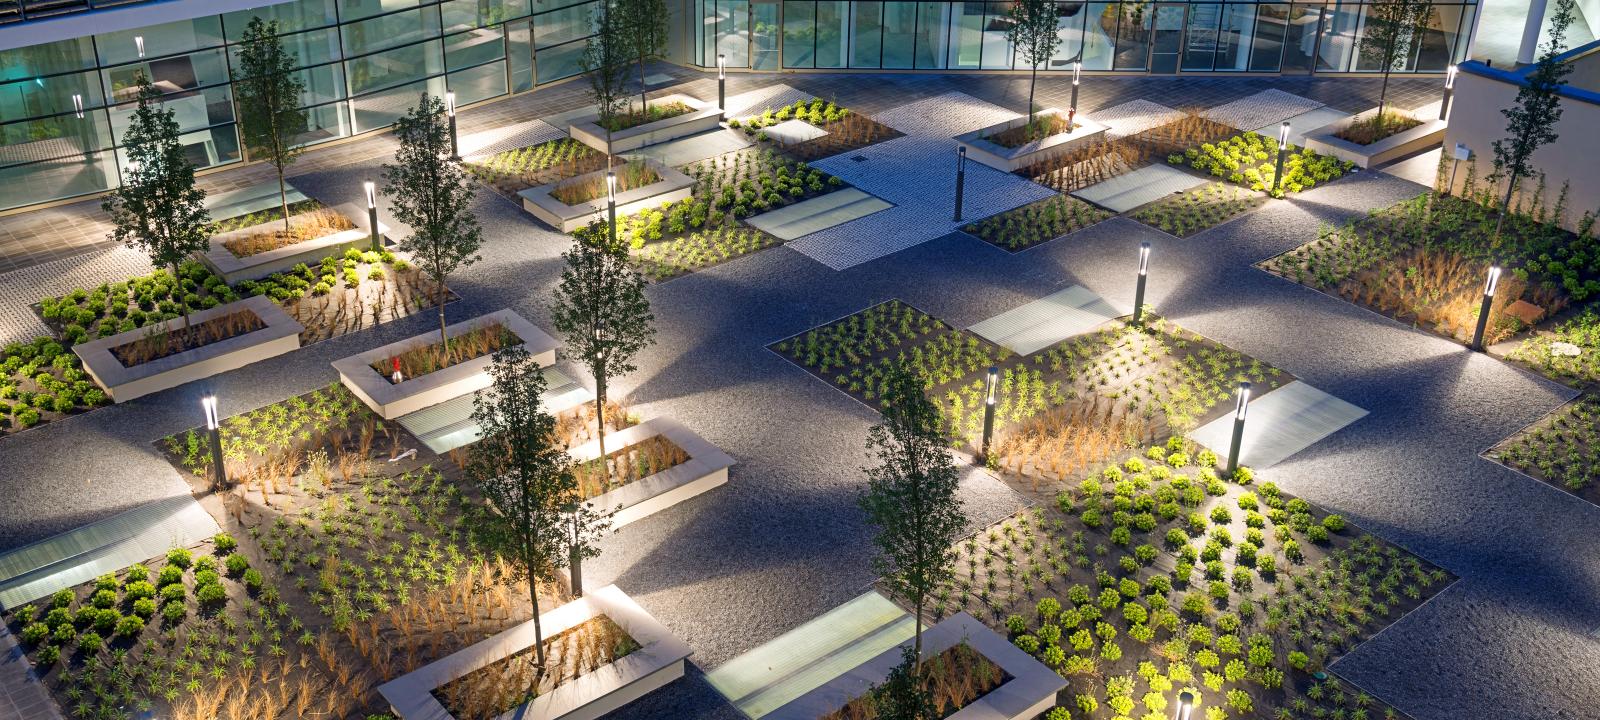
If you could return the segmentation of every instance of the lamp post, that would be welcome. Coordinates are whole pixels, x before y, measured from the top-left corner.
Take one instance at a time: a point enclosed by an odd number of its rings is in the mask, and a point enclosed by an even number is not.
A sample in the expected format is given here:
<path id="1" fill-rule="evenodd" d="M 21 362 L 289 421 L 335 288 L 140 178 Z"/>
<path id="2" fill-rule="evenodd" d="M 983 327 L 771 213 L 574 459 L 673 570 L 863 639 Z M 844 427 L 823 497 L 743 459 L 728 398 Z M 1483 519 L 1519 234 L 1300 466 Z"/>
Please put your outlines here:
<path id="1" fill-rule="evenodd" d="M 1136 287 L 1132 320 L 1132 325 L 1140 325 L 1142 318 L 1142 308 L 1144 304 L 1148 267 L 1151 248 L 1151 244 L 1147 241 L 1140 244 Z"/>
<path id="2" fill-rule="evenodd" d="M 1453 87 L 1458 71 L 1458 66 L 1453 64 L 1448 67 L 1444 87 L 1440 110 L 1438 119 L 1442 121 L 1447 119 L 1453 96 Z"/>
<path id="3" fill-rule="evenodd" d="M 226 487 L 227 483 L 220 432 L 220 423 L 218 411 L 218 398 L 213 394 L 207 394 L 201 400 L 204 411 L 212 464 L 212 483 L 214 489 L 220 490 Z"/>
<path id="4" fill-rule="evenodd" d="M 996 366 L 988 367 L 984 415 L 984 422 L 981 453 L 981 462 L 987 465 L 991 456 L 991 445 L 996 405 L 996 393 L 998 382 L 999 371 Z"/>
<path id="5" fill-rule="evenodd" d="M 368 217 L 370 231 L 371 247 L 372 251 L 381 251 L 382 245 L 379 228 L 378 213 L 376 202 L 376 184 L 371 181 L 365 181 L 363 186 L 367 202 Z"/>
<path id="6" fill-rule="evenodd" d="M 1230 475 L 1238 470 L 1238 461 L 1251 391 L 1251 382 L 1245 381 L 1240 383 L 1238 387 L 1233 429 L 1228 457 L 1227 470 Z"/>
<path id="7" fill-rule="evenodd" d="M 725 108 L 726 70 L 726 54 L 719 53 L 717 57 L 718 79 L 718 108 Z"/>
<path id="8" fill-rule="evenodd" d="M 1081 78 L 1081 61 L 1074 61 L 1073 66 L 1073 77 L 1071 87 L 1071 101 L 1069 107 L 1070 111 L 1075 112 L 1078 103 L 1079 95 L 1079 89 Z"/>
<path id="9" fill-rule="evenodd" d="M 1489 269 L 1478 318 L 1470 348 L 1476 351 L 1484 351 L 1483 339 L 1486 330 L 1493 299 L 1501 272 L 1501 268 L 1492 265 Z"/>
<path id="10" fill-rule="evenodd" d="M 451 160 L 460 160 L 458 140 L 455 98 L 455 92 L 445 92 L 445 108 L 448 120 L 451 145 Z"/>
<path id="11" fill-rule="evenodd" d="M 1280 124 L 1279 140 L 1276 158 L 1275 171 L 1273 183 L 1273 187 L 1274 193 L 1278 191 L 1282 184 L 1283 167 L 1284 157 L 1291 129 L 1291 123 L 1286 120 Z"/>
<path id="12" fill-rule="evenodd" d="M 1186 690 L 1180 693 L 1174 717 L 1174 720 L 1191 720 L 1194 707 L 1194 695 Z"/>
<path id="13" fill-rule="evenodd" d="M 958 153 L 955 196 L 954 221 L 958 222 L 962 221 L 962 212 L 964 188 L 964 170 L 966 159 L 966 150 L 965 146 L 958 146 Z"/>
<path id="14" fill-rule="evenodd" d="M 609 235 L 613 247 L 617 242 L 616 194 L 616 177 L 614 171 L 607 171 L 606 176 Z"/>

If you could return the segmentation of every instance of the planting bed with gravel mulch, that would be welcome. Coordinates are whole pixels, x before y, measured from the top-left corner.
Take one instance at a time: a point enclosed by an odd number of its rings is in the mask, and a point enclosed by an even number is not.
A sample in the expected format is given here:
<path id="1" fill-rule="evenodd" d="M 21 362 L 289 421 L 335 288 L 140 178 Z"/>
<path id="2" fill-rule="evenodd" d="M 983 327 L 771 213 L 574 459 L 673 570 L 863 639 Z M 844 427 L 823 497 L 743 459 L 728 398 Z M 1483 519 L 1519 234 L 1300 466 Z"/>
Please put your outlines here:
<path id="1" fill-rule="evenodd" d="M 1132 219 L 1178 237 L 1189 237 L 1226 222 L 1260 207 L 1268 201 L 1267 196 L 1230 184 L 1214 182 L 1142 206 L 1129 214 Z"/>
<path id="2" fill-rule="evenodd" d="M 1224 480 L 1215 455 L 1176 437 L 1141 452 L 1126 449 L 1108 463 L 1030 492 L 1039 504 L 957 543 L 955 577 L 937 593 L 936 616 L 966 610 L 1070 681 L 1050 719 L 1169 718 L 1176 693 L 1187 690 L 1197 697 L 1195 718 L 1397 718 L 1403 715 L 1350 684 L 1325 674 L 1327 665 L 1442 590 L 1453 579 L 1445 572 L 1265 482 L 1255 486 L 1248 468 Z"/>
<path id="3" fill-rule="evenodd" d="M 203 504 L 239 539 L 239 551 L 273 583 L 284 588 L 283 600 L 310 631 L 307 641 L 331 672 L 349 713 L 375 713 L 384 710 L 376 686 L 532 618 L 526 585 L 513 580 L 508 567 L 476 542 L 473 517 L 489 511 L 465 473 L 466 452 L 457 450 L 442 458 L 433 455 L 399 425 L 382 421 L 338 383 L 321 390 L 223 420 L 224 452 L 231 489 L 209 494 L 211 469 L 203 432 L 195 428 L 158 441 L 157 446 L 190 482 Z M 592 403 L 558 415 L 558 433 L 565 443 L 583 443 L 594 437 Z M 568 599 L 564 586 L 541 584 L 540 608 L 547 611 Z M 623 408 L 611 407 L 607 432 L 615 432 L 636 421 Z"/>
<path id="4" fill-rule="evenodd" d="M 1111 212 L 1066 195 L 1058 195 L 985 218 L 964 226 L 963 231 L 986 242 L 1011 252 L 1017 252 L 1072 233 L 1114 216 Z"/>
<path id="5" fill-rule="evenodd" d="M 1288 374 L 1152 316 L 1143 329 L 1117 321 L 1024 357 L 967 331 L 959 330 L 901 301 L 891 300 L 770 345 L 771 349 L 843 392 L 877 409 L 879 383 L 889 365 L 904 362 L 927 381 L 929 397 L 939 406 L 958 447 L 969 449 L 980 441 L 987 367 L 1000 368 L 996 408 L 996 463 L 1032 467 L 1039 473 L 1071 472 L 1078 464 L 1097 461 L 1108 450 L 1189 430 L 1224 412 L 1239 380 L 1251 380 L 1263 393 L 1293 379 Z M 1080 433 L 1088 425 L 1115 428 L 1107 433 Z"/>

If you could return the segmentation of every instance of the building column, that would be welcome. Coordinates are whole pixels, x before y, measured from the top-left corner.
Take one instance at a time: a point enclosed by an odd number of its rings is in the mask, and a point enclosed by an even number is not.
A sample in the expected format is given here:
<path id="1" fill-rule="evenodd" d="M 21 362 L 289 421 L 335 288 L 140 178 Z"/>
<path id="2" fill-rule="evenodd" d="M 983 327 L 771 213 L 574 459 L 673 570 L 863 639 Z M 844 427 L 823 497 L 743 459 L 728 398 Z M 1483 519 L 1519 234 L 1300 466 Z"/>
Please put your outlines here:
<path id="1" fill-rule="evenodd" d="M 1517 56 L 1517 62 L 1519 66 L 1533 63 L 1536 55 L 1538 42 L 1546 8 L 1547 0 L 1530 0 L 1527 18 Z"/>

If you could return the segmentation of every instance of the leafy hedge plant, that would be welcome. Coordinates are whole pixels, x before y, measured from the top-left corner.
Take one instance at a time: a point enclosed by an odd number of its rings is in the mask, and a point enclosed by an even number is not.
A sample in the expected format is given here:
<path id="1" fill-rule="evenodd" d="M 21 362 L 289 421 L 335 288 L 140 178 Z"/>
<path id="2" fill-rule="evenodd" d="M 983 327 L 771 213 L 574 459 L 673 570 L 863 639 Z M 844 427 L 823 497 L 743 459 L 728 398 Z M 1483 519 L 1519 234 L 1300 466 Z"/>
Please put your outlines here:
<path id="1" fill-rule="evenodd" d="M 743 120 L 730 120 L 728 124 L 731 128 L 744 130 L 746 135 L 754 135 L 765 128 L 793 119 L 798 119 L 819 127 L 826 124 L 843 120 L 850 111 L 831 102 L 814 98 L 809 101 L 797 101 L 789 106 L 776 110 L 768 109 L 760 115 Z"/>
<path id="2" fill-rule="evenodd" d="M 108 403 L 108 397 L 83 371 L 78 357 L 64 348 L 62 344 L 48 337 L 40 337 L 29 343 L 13 343 L 0 350 L 0 432 L 25 429 L 47 420 Z"/>
<path id="3" fill-rule="evenodd" d="M 1355 164 L 1303 148 L 1295 152 L 1291 147 L 1284 160 L 1284 178 L 1274 187 L 1275 165 L 1278 140 L 1252 132 L 1247 132 L 1214 144 L 1208 143 L 1168 157 L 1168 163 L 1175 165 L 1186 165 L 1236 184 L 1280 198 L 1287 194 L 1311 189 L 1317 184 L 1335 179 L 1350 171 Z"/>

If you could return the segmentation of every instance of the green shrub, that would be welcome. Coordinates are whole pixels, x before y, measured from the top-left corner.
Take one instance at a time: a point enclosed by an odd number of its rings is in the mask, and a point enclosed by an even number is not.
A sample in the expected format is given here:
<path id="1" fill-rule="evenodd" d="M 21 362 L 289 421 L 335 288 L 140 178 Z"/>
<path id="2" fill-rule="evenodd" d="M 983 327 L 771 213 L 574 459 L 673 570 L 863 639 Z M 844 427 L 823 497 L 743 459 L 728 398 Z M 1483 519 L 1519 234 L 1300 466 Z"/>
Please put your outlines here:
<path id="1" fill-rule="evenodd" d="M 104 641 L 100 635 L 92 631 L 83 634 L 78 640 L 78 648 L 86 655 L 92 655 L 96 653 L 103 647 Z"/>
<path id="2" fill-rule="evenodd" d="M 249 568 L 243 574 L 243 581 L 247 588 L 253 591 L 259 591 L 262 587 L 264 580 L 262 574 L 254 568 Z"/>
<path id="3" fill-rule="evenodd" d="M 182 569 L 188 569 L 193 563 L 193 555 L 188 549 L 182 548 L 174 548 L 167 553 L 167 562 L 169 566 L 175 566 Z"/>
<path id="4" fill-rule="evenodd" d="M 137 580 L 125 586 L 124 595 L 131 600 L 136 600 L 155 597 L 156 589 L 148 580 Z"/>
<path id="5" fill-rule="evenodd" d="M 137 615 L 132 615 L 121 618 L 115 627 L 115 634 L 119 637 L 131 638 L 137 636 L 143 629 L 145 625 L 144 619 Z"/>
<path id="6" fill-rule="evenodd" d="M 132 610 L 134 614 L 147 620 L 155 614 L 157 608 L 156 603 L 152 598 L 142 598 L 134 602 L 132 606 Z"/>
<path id="7" fill-rule="evenodd" d="M 98 608 L 110 608 L 116 605 L 118 598 L 115 589 L 101 589 L 94 592 L 91 598 L 91 604 Z"/>
<path id="8" fill-rule="evenodd" d="M 180 583 L 176 583 L 162 588 L 160 594 L 163 600 L 168 602 L 175 601 L 181 602 L 186 596 L 186 588 Z"/>
<path id="9" fill-rule="evenodd" d="M 35 645 L 43 641 L 50 636 L 51 631 L 49 626 L 41 622 L 35 622 L 29 624 L 24 627 L 20 636 L 22 642 L 30 646 Z"/>
<path id="10" fill-rule="evenodd" d="M 181 583 L 184 575 L 184 569 L 175 565 L 169 564 L 163 568 L 158 577 L 157 585 L 163 588 L 176 583 Z"/>
<path id="11" fill-rule="evenodd" d="M 110 635 L 118 624 L 122 619 L 121 613 L 113 609 L 100 610 L 94 622 L 94 626 L 95 630 L 105 635 Z"/>
<path id="12" fill-rule="evenodd" d="M 56 646 L 52 645 L 47 645 L 40 648 L 35 657 L 36 664 L 47 671 L 52 666 L 59 660 L 60 652 Z"/>
<path id="13" fill-rule="evenodd" d="M 237 547 L 237 542 L 229 533 L 217 533 L 213 538 L 214 548 L 218 554 L 226 554 L 234 551 Z"/>
<path id="14" fill-rule="evenodd" d="M 162 614 L 167 623 L 172 624 L 176 624 L 182 622 L 186 615 L 186 608 L 183 602 L 179 601 L 169 601 L 162 607 Z"/>
<path id="15" fill-rule="evenodd" d="M 226 594 L 224 588 L 218 583 L 214 583 L 197 584 L 195 593 L 198 600 L 203 603 L 213 604 L 225 602 L 226 598 Z"/>
<path id="16" fill-rule="evenodd" d="M 220 584 L 220 576 L 215 569 L 198 570 L 195 574 L 195 583 L 197 587 L 205 585 L 216 584 Z"/>
<path id="17" fill-rule="evenodd" d="M 226 568 L 230 576 L 237 576 L 249 568 L 249 562 L 243 555 L 237 554 L 229 554 L 225 562 Z"/>

